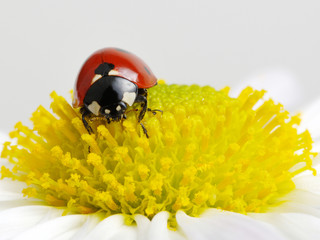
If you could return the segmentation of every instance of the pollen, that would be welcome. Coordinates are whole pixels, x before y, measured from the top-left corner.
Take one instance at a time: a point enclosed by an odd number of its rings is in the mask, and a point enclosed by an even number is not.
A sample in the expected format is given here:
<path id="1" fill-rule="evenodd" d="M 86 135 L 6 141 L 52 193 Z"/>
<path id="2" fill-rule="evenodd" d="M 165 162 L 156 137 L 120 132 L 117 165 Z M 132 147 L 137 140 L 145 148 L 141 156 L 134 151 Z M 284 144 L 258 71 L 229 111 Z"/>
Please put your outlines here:
<path id="1" fill-rule="evenodd" d="M 50 95 L 53 100 L 51 105 L 52 113 L 41 106 L 32 114 L 33 129 L 29 128 L 18 122 L 14 131 L 9 134 L 14 141 L 5 143 L 1 156 L 12 164 L 12 168 L 1 167 L 1 178 L 9 178 L 24 182 L 29 186 L 21 192 L 26 196 L 40 199 L 49 205 L 66 208 L 63 214 L 103 212 L 105 217 L 115 214 L 125 214 L 128 223 L 133 223 L 135 214 L 142 214 L 151 219 L 160 211 L 170 212 L 169 227 L 175 228 L 175 214 L 179 209 L 191 216 L 198 216 L 208 208 L 216 208 L 245 214 L 249 212 L 265 212 L 272 207 L 282 204 L 282 197 L 295 189 L 292 177 L 304 171 L 316 172 L 312 167 L 312 160 L 316 155 L 312 150 L 312 140 L 308 131 L 298 132 L 299 116 L 291 116 L 283 107 L 272 100 L 264 99 L 264 91 L 256 91 L 249 87 L 243 90 L 237 98 L 233 98 L 228 95 L 229 87 L 218 91 L 211 87 L 176 85 L 167 85 L 163 82 L 149 91 L 148 102 L 149 109 L 161 109 L 164 113 L 148 111 L 142 122 L 147 130 L 149 139 L 144 133 L 137 119 L 141 106 L 136 104 L 127 110 L 127 118 L 117 122 L 108 123 L 101 118 L 88 121 L 94 132 L 90 135 L 82 124 L 80 110 L 73 109 L 65 99 L 54 92 Z"/>

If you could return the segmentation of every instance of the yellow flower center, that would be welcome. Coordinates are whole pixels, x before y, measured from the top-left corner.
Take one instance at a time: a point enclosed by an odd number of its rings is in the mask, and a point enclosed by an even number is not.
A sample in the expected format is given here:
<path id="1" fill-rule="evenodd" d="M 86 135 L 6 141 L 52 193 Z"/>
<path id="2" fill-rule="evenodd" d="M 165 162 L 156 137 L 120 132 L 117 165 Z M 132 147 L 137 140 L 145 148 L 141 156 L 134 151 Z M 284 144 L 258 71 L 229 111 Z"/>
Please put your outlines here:
<path id="1" fill-rule="evenodd" d="M 12 169 L 2 167 L 1 176 L 25 182 L 30 186 L 22 191 L 27 196 L 42 199 L 50 205 L 67 207 L 65 212 L 80 213 L 104 212 L 106 217 L 120 212 L 126 216 L 129 224 L 135 214 L 142 214 L 151 219 L 156 214 L 161 211 L 167 211 L 171 213 L 168 225 L 175 227 L 175 213 L 181 209 L 191 216 L 198 216 L 207 208 L 217 208 L 240 213 L 255 212 L 265 212 L 268 208 L 282 203 L 280 198 L 295 188 L 292 178 L 302 171 L 309 170 L 315 171 L 312 167 L 312 159 L 316 154 L 311 152 L 312 140 L 308 132 L 298 133 L 296 127 L 300 121 L 298 116 L 290 117 L 280 104 L 276 105 L 272 100 L 262 101 L 264 91 L 257 91 L 247 88 L 236 98 L 228 97 L 228 88 L 218 91 L 210 87 L 171 85 L 160 84 L 149 90 L 149 108 L 163 110 L 163 114 L 147 112 L 143 122 L 151 138 L 146 138 L 137 120 L 137 111 L 128 111 L 128 119 L 108 124 L 102 119 L 91 120 L 90 124 L 95 134 L 89 135 L 82 122 L 80 113 L 69 105 L 65 99 L 52 93 L 52 114 L 41 106 L 35 111 L 32 117 L 34 128 L 30 129 L 18 123 L 11 134 L 11 138 L 16 138 L 16 143 L 5 143 L 2 155 L 14 165 Z M 262 102 L 257 106 L 258 101 Z"/>

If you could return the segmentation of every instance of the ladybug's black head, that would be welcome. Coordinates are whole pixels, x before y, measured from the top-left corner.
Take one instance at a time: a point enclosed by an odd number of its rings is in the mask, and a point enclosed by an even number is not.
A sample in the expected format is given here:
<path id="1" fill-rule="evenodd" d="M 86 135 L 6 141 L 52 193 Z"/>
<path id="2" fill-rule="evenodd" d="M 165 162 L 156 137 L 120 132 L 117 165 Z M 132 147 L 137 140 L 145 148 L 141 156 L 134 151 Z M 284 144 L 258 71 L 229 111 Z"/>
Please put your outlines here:
<path id="1" fill-rule="evenodd" d="M 118 121 L 125 117 L 125 112 L 127 108 L 127 104 L 121 101 L 120 102 L 101 107 L 100 114 L 105 117 L 108 121 L 108 122 L 113 121 Z"/>
<path id="2" fill-rule="evenodd" d="M 135 101 L 138 93 L 138 89 L 137 85 L 123 78 L 115 76 L 104 76 L 92 84 L 88 90 L 84 99 L 84 106 L 92 113 L 97 116 L 103 116 L 109 121 L 118 121 L 124 117 L 125 117 L 125 112 L 128 106 L 131 106 Z"/>

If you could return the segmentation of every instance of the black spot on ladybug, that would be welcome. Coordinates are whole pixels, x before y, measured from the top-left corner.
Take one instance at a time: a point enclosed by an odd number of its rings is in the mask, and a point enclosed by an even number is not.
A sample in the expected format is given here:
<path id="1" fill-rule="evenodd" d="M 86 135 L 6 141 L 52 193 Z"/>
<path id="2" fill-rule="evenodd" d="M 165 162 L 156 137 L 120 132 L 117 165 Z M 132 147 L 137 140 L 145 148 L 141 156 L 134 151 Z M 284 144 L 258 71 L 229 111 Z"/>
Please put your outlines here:
<path id="1" fill-rule="evenodd" d="M 113 69 L 114 69 L 114 65 L 110 63 L 106 63 L 106 62 L 101 64 L 98 66 L 99 67 L 95 69 L 95 74 L 98 74 L 103 76 L 107 76 L 109 72 Z"/>
<path id="2" fill-rule="evenodd" d="M 144 68 L 148 74 L 148 75 L 152 75 L 151 74 L 149 70 L 145 65 Z"/>

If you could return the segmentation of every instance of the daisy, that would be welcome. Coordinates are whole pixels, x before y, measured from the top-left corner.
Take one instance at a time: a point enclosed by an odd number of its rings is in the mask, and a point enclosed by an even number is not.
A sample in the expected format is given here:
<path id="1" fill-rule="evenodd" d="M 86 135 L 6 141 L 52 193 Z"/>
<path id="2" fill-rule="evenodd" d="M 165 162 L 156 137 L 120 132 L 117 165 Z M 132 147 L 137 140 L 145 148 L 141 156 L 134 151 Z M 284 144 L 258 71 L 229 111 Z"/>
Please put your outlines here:
<path id="1" fill-rule="evenodd" d="M 235 98 L 229 96 L 229 87 L 218 91 L 210 87 L 167 85 L 162 83 L 150 90 L 149 101 L 151 109 L 163 109 L 163 114 L 154 115 L 149 112 L 143 120 L 151 138 L 147 139 L 137 121 L 135 111 L 129 112 L 127 120 L 108 124 L 101 120 L 90 122 L 95 134 L 89 135 L 81 122 L 81 114 L 71 107 L 67 101 L 53 92 L 52 113 L 40 106 L 32 115 L 33 129 L 27 127 L 18 122 L 10 136 L 14 141 L 3 143 L 2 162 L 0 188 L 0 239 L 236 239 L 317 239 L 320 233 L 319 190 L 320 181 L 316 175 L 315 163 L 317 154 L 312 149 L 312 140 L 308 131 L 299 129 L 300 117 L 291 115 L 272 100 L 263 98 L 265 92 L 246 88 Z"/>

